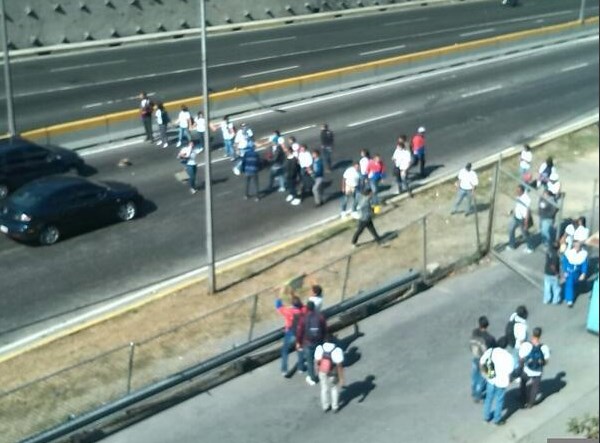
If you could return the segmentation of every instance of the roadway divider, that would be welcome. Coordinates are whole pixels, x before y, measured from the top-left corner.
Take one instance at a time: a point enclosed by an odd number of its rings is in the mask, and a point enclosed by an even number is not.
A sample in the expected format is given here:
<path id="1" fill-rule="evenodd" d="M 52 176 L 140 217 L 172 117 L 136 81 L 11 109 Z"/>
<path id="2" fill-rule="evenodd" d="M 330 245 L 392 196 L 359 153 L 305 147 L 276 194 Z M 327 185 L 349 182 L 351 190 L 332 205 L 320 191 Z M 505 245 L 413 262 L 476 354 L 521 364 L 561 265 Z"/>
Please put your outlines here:
<path id="1" fill-rule="evenodd" d="M 272 107 L 286 103 L 328 94 L 346 89 L 365 86 L 423 72 L 466 63 L 527 49 L 533 46 L 548 45 L 597 33 L 598 16 L 586 20 L 583 25 L 577 21 L 477 40 L 351 66 L 233 89 L 210 94 L 212 115 L 236 114 L 247 111 Z M 143 133 L 138 110 L 130 110 L 23 132 L 24 137 L 44 143 L 58 145 L 73 149 L 78 149 L 138 136 Z M 166 103 L 166 108 L 174 114 L 182 104 L 192 107 L 201 107 L 202 98 L 197 96 Z"/>

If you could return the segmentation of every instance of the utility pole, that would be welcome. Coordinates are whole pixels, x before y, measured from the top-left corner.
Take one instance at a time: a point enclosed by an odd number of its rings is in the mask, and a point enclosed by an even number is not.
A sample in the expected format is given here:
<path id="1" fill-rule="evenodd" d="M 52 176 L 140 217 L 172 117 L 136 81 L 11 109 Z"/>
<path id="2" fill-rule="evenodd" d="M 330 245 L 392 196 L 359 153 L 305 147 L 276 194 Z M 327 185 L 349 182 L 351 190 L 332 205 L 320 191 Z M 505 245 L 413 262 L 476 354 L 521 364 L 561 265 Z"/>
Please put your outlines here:
<path id="1" fill-rule="evenodd" d="M 5 0 L 0 0 L 1 27 L 3 55 L 4 57 L 4 77 L 7 114 L 7 123 L 9 135 L 13 136 L 17 135 L 13 107 L 13 98 L 10 65 L 10 58 L 8 46 L 8 39 L 7 24 L 5 8 Z"/>
<path id="2" fill-rule="evenodd" d="M 210 143 L 210 125 L 209 104 L 207 62 L 206 28 L 205 7 L 205 0 L 200 0 L 201 35 L 202 83 L 203 111 L 206 124 L 206 128 L 204 132 L 205 162 L 205 195 L 206 229 L 206 252 L 208 264 L 208 289 L 210 295 L 216 293 L 216 281 L 213 236 L 212 191 L 211 156 Z"/>

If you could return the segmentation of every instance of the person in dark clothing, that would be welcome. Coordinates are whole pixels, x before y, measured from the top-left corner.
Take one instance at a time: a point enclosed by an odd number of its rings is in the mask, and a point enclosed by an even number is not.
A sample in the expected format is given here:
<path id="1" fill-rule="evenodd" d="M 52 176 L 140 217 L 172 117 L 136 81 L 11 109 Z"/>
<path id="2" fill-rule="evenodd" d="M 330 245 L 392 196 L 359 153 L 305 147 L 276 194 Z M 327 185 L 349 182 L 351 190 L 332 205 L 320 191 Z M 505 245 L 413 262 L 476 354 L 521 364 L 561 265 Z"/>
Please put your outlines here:
<path id="1" fill-rule="evenodd" d="M 352 241 L 353 247 L 356 247 L 359 236 L 360 236 L 366 227 L 376 240 L 378 244 L 382 244 L 382 239 L 377 232 L 372 222 L 372 190 L 369 188 L 365 188 L 362 193 L 359 199 L 357 210 L 359 214 L 357 228 L 353 236 Z"/>
<path id="2" fill-rule="evenodd" d="M 324 316 L 319 312 L 315 308 L 314 302 L 308 301 L 306 305 L 306 313 L 299 320 L 296 332 L 296 346 L 299 353 L 301 352 L 303 356 L 303 361 L 299 362 L 299 368 L 300 372 L 309 371 L 305 381 L 311 386 L 316 384 L 316 378 L 314 360 L 315 351 L 318 345 L 322 344 L 327 333 L 327 324 Z"/>
<path id="3" fill-rule="evenodd" d="M 481 357 L 486 350 L 496 346 L 496 340 L 487 330 L 489 326 L 489 322 L 486 316 L 481 316 L 478 320 L 478 327 L 471 332 L 470 345 L 472 354 L 471 377 L 471 394 L 474 402 L 478 403 L 482 400 L 485 394 L 486 385 L 486 381 L 480 370 L 480 361 Z"/>
<path id="4" fill-rule="evenodd" d="M 544 274 L 544 287 L 543 300 L 544 304 L 560 304 L 561 300 L 560 269 L 560 258 L 558 250 L 558 242 L 555 241 L 551 243 L 546 252 L 546 256 Z"/>
<path id="5" fill-rule="evenodd" d="M 538 212 L 540 219 L 540 231 L 543 244 L 549 248 L 556 238 L 555 222 L 555 218 L 558 211 L 558 206 L 555 199 L 547 189 L 545 189 L 541 198 L 539 199 Z"/>
<path id="6" fill-rule="evenodd" d="M 288 193 L 288 195 L 285 200 L 295 206 L 300 204 L 301 202 L 297 195 L 297 183 L 299 178 L 300 172 L 300 168 L 297 159 L 294 155 L 292 149 L 287 149 L 285 162 L 284 166 L 285 182 L 286 189 Z"/>
<path id="7" fill-rule="evenodd" d="M 140 114 L 141 118 L 144 128 L 146 139 L 146 141 L 153 141 L 152 117 L 154 105 L 147 95 L 146 92 L 142 91 L 139 96 L 140 100 Z"/>
<path id="8" fill-rule="evenodd" d="M 280 142 L 281 137 L 278 131 L 274 131 L 272 142 L 270 157 L 270 164 L 268 191 L 272 190 L 276 181 L 278 184 L 278 192 L 285 192 L 285 183 L 284 170 L 286 158 L 283 148 Z"/>
<path id="9" fill-rule="evenodd" d="M 323 165 L 323 161 L 320 157 L 320 152 L 316 149 L 312 151 L 313 163 L 311 169 L 311 174 L 313 181 L 312 191 L 314 199 L 315 206 L 321 206 L 323 203 L 323 182 L 324 176 Z"/>
<path id="10" fill-rule="evenodd" d="M 246 149 L 242 158 L 241 170 L 242 170 L 246 178 L 245 199 L 250 199 L 250 188 L 251 184 L 254 186 L 255 192 L 254 198 L 257 202 L 260 198 L 258 176 L 260 165 L 260 160 L 257 152 L 253 149 Z"/>
<path id="11" fill-rule="evenodd" d="M 334 133 L 329 128 L 327 123 L 324 123 L 321 128 L 320 136 L 321 148 L 322 153 L 325 163 L 327 170 L 327 172 L 331 172 L 332 168 L 332 155 L 334 144 Z"/>

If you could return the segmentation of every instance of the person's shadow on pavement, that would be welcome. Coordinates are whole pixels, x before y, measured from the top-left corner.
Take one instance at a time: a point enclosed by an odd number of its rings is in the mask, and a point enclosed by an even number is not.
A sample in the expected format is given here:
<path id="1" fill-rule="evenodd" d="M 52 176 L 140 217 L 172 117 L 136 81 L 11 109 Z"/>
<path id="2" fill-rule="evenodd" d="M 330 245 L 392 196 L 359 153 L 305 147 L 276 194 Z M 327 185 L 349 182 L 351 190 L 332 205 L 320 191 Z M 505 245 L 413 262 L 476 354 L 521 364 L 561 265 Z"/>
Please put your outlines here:
<path id="1" fill-rule="evenodd" d="M 367 397 L 371 391 L 375 389 L 376 385 L 372 382 L 376 379 L 374 375 L 369 375 L 362 381 L 357 381 L 345 386 L 344 387 L 341 394 L 340 409 L 344 408 L 356 398 L 358 398 L 358 403 L 362 403 Z"/>
<path id="2" fill-rule="evenodd" d="M 558 392 L 568 384 L 563 379 L 566 375 L 565 371 L 560 371 L 552 378 L 542 378 L 539 389 L 537 398 L 534 405 L 538 405 L 548 397 Z M 505 397 L 505 404 L 506 412 L 503 418 L 506 420 L 513 414 L 524 407 L 523 406 L 520 396 L 520 388 L 519 385 L 507 391 Z"/>

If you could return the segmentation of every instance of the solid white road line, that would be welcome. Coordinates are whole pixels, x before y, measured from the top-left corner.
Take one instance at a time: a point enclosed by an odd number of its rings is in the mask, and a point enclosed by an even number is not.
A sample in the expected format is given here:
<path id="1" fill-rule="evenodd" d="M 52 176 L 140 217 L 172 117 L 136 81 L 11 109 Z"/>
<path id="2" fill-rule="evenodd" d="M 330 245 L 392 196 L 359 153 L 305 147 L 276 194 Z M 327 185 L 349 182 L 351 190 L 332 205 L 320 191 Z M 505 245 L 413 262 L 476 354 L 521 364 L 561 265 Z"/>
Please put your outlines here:
<path id="1" fill-rule="evenodd" d="M 299 68 L 299 65 L 293 65 L 295 66 L 291 66 L 273 69 L 265 71 L 258 72 L 242 75 L 241 74 L 240 78 L 247 78 L 252 77 L 269 74 L 283 71 L 296 69 Z"/>
<path id="2" fill-rule="evenodd" d="M 82 65 L 69 66 L 51 69 L 50 72 L 54 73 L 57 72 L 62 72 L 71 70 L 75 70 L 93 67 L 120 64 L 124 63 L 128 60 L 123 59 L 121 60 L 117 60 L 109 61 L 94 63 L 80 64 Z"/>
<path id="3" fill-rule="evenodd" d="M 567 72 L 583 68 L 589 66 L 589 63 L 585 62 L 583 63 L 582 63 L 568 67 L 561 69 L 561 72 Z"/>
<path id="4" fill-rule="evenodd" d="M 401 49 L 406 47 L 406 45 L 399 45 L 397 46 L 390 47 L 369 51 L 368 51 L 360 53 L 361 56 L 370 55 L 388 51 L 392 51 L 397 49 Z"/>
<path id="5" fill-rule="evenodd" d="M 488 28 L 486 29 L 470 32 L 460 34 L 460 37 L 465 37 L 482 34 L 487 33 L 489 33 L 495 31 L 495 28 Z"/>
<path id="6" fill-rule="evenodd" d="M 491 87 L 466 93 L 461 95 L 461 98 L 467 98 L 483 94 L 501 89 L 502 89 L 502 85 L 496 85 Z"/>
<path id="7" fill-rule="evenodd" d="M 289 37 L 285 37 L 269 39 L 253 41 L 241 43 L 239 46 L 244 47 L 242 46 L 247 46 L 256 45 L 275 42 L 282 41 L 294 40 L 298 38 L 295 36 L 291 36 Z"/>
<path id="8" fill-rule="evenodd" d="M 348 124 L 347 127 L 354 127 L 363 125 L 376 121 L 400 115 L 404 113 L 404 111 L 398 111 L 391 113 L 382 115 L 368 119 Z"/>

